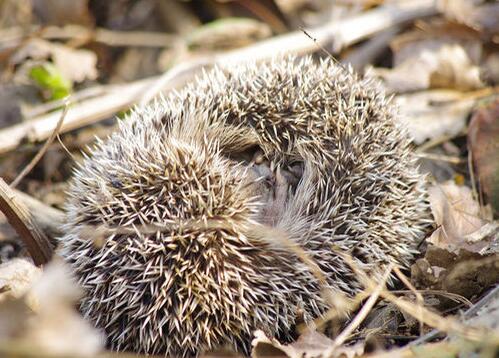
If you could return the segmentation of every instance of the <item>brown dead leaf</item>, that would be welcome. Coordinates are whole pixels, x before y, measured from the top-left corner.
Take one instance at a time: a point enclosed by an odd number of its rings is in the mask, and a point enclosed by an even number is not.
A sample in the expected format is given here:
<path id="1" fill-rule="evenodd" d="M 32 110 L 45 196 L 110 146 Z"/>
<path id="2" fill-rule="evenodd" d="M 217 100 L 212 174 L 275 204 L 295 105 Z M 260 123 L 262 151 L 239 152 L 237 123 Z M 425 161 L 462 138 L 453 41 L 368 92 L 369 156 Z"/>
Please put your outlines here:
<path id="1" fill-rule="evenodd" d="M 470 188 L 463 186 L 458 186 L 452 182 L 448 182 L 430 187 L 428 191 L 431 208 L 435 221 L 438 227 L 427 241 L 436 246 L 455 253 L 461 249 L 465 249 L 472 252 L 478 252 L 490 244 L 487 242 L 476 241 L 470 242 L 466 240 L 467 235 L 472 234 L 479 230 L 487 223 L 486 218 L 482 218 L 483 214 L 479 204 L 474 200 Z"/>
<path id="2" fill-rule="evenodd" d="M 404 61 L 392 69 L 383 69 L 381 68 L 373 69 L 373 74 L 383 80 L 388 91 L 398 93 L 421 90 L 431 88 L 451 88 L 461 90 L 470 90 L 484 87 L 480 77 L 480 70 L 478 66 L 474 65 L 463 47 L 458 44 L 445 44 L 437 48 L 424 48 L 419 52 L 415 53 Z"/>
<path id="3" fill-rule="evenodd" d="M 88 0 L 73 0 L 69 1 L 65 0 L 33 0 L 34 11 L 41 19 L 45 24 L 60 25 L 72 24 L 91 25 L 93 21 L 88 8 Z"/>
<path id="4" fill-rule="evenodd" d="M 462 99 L 462 95 L 458 92 L 445 90 L 435 90 L 397 96 L 395 99 L 400 109 L 400 120 L 408 130 L 411 137 L 416 144 L 420 144 L 429 139 L 438 138 L 444 136 L 454 136 L 460 133 L 465 127 L 467 118 L 474 104 L 474 100 L 468 99 Z"/>
<path id="5" fill-rule="evenodd" d="M 496 213 L 499 213 L 499 99 L 497 99 L 476 110 L 472 117 L 469 128 L 468 137 L 468 148 L 472 155 L 473 164 L 475 171 L 475 175 L 478 180 L 481 189 L 490 203 L 493 207 Z"/>
<path id="6" fill-rule="evenodd" d="M 23 63 L 26 59 L 37 60 L 51 60 L 57 68 L 64 76 L 67 79 L 73 82 L 81 82 L 87 79 L 92 80 L 96 79 L 98 75 L 96 67 L 97 63 L 97 58 L 94 52 L 82 49 L 73 49 L 63 45 L 54 43 L 39 39 L 31 39 L 24 44 L 10 59 L 11 65 L 17 65 Z"/>
<path id="7" fill-rule="evenodd" d="M 484 255 L 478 253 L 460 249 L 459 253 L 453 253 L 433 245 L 429 245 L 424 258 L 418 260 L 411 266 L 411 280 L 416 287 L 423 289 L 432 289 L 459 295 L 469 299 L 476 297 L 487 288 L 499 282 L 499 255 L 496 248 L 496 253 Z M 444 296 L 438 296 L 437 298 L 440 302 L 438 305 L 440 309 L 443 309 L 455 306 L 455 302 Z M 496 234 L 496 242 L 499 235 L 499 230 Z"/>
<path id="8" fill-rule="evenodd" d="M 296 342 L 289 344 L 281 344 L 275 339 L 268 338 L 263 331 L 255 331 L 255 337 L 252 342 L 253 347 L 251 356 L 254 358 L 271 357 L 307 358 L 315 357 L 319 358 L 322 357 L 326 358 L 343 357 L 351 358 L 359 356 L 364 353 L 364 343 L 360 342 L 351 346 L 342 346 L 330 351 L 333 345 L 333 341 L 324 335 L 314 330 L 310 329 L 305 332 L 298 338 Z"/>

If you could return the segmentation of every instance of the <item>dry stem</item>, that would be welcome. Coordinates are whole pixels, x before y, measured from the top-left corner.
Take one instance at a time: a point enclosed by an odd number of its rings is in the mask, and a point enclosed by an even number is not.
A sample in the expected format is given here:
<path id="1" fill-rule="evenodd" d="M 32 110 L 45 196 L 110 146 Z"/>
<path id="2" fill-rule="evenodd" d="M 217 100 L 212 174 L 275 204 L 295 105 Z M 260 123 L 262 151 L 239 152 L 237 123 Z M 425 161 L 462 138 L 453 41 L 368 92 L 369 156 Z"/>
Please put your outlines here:
<path id="1" fill-rule="evenodd" d="M 38 226 L 29 212 L 22 202 L 16 200 L 16 196 L 10 187 L 0 178 L 0 209 L 4 214 L 9 222 L 19 235 L 24 242 L 35 264 L 39 266 L 44 264 L 49 261 L 52 255 L 52 249 L 48 239 L 43 232 Z"/>
<path id="2" fill-rule="evenodd" d="M 11 184 L 10 183 L 11 188 L 15 188 L 19 183 L 36 165 L 46 152 L 51 144 L 54 140 L 58 134 L 61 128 L 67 113 L 68 109 L 68 105 L 66 104 L 63 111 L 62 110 L 61 116 L 54 130 L 42 147 L 25 168 L 19 174 Z"/>

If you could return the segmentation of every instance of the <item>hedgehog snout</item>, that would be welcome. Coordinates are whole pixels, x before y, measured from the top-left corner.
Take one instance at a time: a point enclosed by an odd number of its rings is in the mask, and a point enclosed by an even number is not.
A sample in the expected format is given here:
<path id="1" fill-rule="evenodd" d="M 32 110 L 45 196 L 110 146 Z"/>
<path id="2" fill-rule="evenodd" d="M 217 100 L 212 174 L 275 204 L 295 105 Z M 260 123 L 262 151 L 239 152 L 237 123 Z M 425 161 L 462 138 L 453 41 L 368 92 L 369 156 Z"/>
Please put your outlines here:
<path id="1" fill-rule="evenodd" d="M 255 163 L 251 163 L 248 168 L 248 177 L 251 193 L 261 204 L 259 212 L 256 219 L 259 223 L 271 226 L 275 226 L 276 224 L 284 214 L 289 202 L 294 199 L 294 193 L 297 185 L 301 177 L 302 171 L 299 170 L 299 165 L 284 169 L 280 166 L 276 166 L 272 163 L 261 161 L 259 164 Z"/>

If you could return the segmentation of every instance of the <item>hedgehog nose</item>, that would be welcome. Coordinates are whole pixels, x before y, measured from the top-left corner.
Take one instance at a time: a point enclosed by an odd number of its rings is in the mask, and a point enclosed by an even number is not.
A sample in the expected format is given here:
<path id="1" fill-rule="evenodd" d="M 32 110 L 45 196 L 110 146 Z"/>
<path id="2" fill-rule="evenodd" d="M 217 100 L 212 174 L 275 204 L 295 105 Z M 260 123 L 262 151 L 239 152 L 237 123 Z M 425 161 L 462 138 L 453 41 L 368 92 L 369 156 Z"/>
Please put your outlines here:
<path id="1" fill-rule="evenodd" d="M 295 173 L 264 161 L 260 164 L 250 164 L 248 168 L 248 177 L 252 195 L 256 197 L 261 205 L 256 220 L 262 224 L 272 226 L 276 225 L 284 214 L 289 201 L 293 200 L 294 192 L 299 179 Z"/>

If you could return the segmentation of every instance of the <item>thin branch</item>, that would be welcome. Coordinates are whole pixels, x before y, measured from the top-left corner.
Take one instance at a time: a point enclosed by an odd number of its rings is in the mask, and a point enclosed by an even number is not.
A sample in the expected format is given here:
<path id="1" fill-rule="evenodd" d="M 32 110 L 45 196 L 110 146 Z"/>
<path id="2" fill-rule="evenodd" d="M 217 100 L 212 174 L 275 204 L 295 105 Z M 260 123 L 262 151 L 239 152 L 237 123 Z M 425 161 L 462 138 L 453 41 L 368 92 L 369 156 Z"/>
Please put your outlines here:
<path id="1" fill-rule="evenodd" d="M 37 225 L 29 211 L 21 201 L 17 199 L 15 194 L 9 186 L 0 177 L 0 209 L 4 214 L 9 222 L 16 231 L 25 244 L 35 264 L 39 266 L 44 264 L 49 261 L 52 255 L 52 248 L 48 239 L 41 229 Z"/>
<path id="2" fill-rule="evenodd" d="M 394 266 L 393 264 L 390 264 L 383 275 L 380 282 L 376 286 L 373 291 L 369 298 L 366 302 L 362 308 L 357 314 L 353 320 L 351 320 L 347 327 L 336 337 L 332 345 L 329 349 L 329 354 L 325 354 L 326 357 L 331 356 L 331 354 L 335 349 L 343 344 L 346 340 L 354 331 L 364 320 L 376 303 L 381 293 L 385 288 L 386 284 Z"/>
<path id="3" fill-rule="evenodd" d="M 62 112 L 59 120 L 51 135 L 50 136 L 38 152 L 33 158 L 30 162 L 19 174 L 10 185 L 14 189 L 20 182 L 36 165 L 46 152 L 58 134 L 61 128 L 69 108 L 67 102 Z"/>
<path id="4" fill-rule="evenodd" d="M 95 41 L 109 46 L 126 47 L 156 47 L 161 48 L 173 46 L 175 42 L 180 40 L 179 36 L 166 33 L 158 32 L 134 31 L 114 31 L 101 28 L 91 29 L 78 25 L 67 25 L 62 27 L 54 26 L 50 26 L 42 28 L 38 26 L 33 26 L 28 29 L 16 27 L 5 29 L 0 31 L 0 42 L 2 49 L 18 46 L 24 39 L 37 33 L 42 38 L 48 40 L 77 40 L 87 42 Z"/>
<path id="5" fill-rule="evenodd" d="M 18 200 L 24 204 L 30 213 L 38 227 L 46 234 L 51 237 L 55 237 L 62 236 L 62 226 L 65 220 L 65 213 L 62 211 L 48 205 L 23 192 L 13 189 L 12 191 Z"/>

